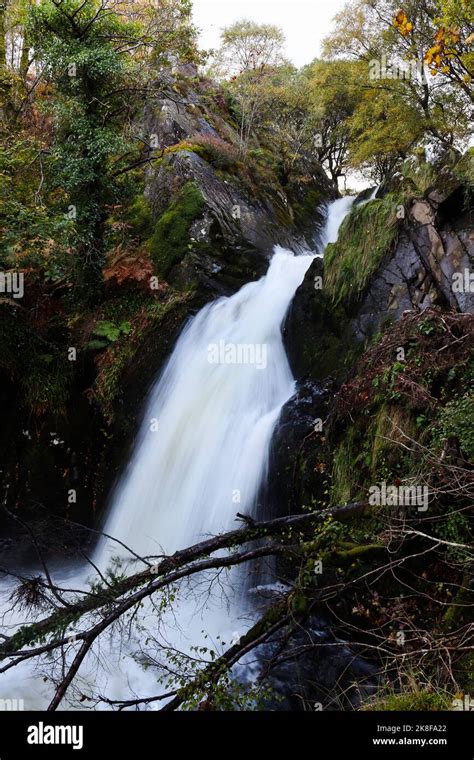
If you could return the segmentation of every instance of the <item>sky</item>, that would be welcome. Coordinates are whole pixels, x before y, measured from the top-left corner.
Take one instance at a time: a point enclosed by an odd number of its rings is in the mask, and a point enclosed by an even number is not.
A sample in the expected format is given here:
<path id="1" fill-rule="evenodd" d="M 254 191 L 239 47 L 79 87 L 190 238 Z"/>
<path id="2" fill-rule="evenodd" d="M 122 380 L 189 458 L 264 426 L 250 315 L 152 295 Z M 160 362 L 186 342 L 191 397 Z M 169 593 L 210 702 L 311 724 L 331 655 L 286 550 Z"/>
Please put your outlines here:
<path id="1" fill-rule="evenodd" d="M 332 18 L 345 4 L 347 0 L 287 0 L 287 2 L 275 2 L 275 0 L 256 0 L 252 2 L 233 0 L 218 0 L 213 2 L 208 0 L 193 0 L 195 22 L 201 30 L 201 46 L 206 49 L 219 47 L 220 29 L 241 18 L 247 18 L 258 22 L 272 23 L 282 28 L 287 38 L 286 57 L 299 67 L 309 63 L 321 53 L 320 45 L 323 39 L 330 31 Z"/>

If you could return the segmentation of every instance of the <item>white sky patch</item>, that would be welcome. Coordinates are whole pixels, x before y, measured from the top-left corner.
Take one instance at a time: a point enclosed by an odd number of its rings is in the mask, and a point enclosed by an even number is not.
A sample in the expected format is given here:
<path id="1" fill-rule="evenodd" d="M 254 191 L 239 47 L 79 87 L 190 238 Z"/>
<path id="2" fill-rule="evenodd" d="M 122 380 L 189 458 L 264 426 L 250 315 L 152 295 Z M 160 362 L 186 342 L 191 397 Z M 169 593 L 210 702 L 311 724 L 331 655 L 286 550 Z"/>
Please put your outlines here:
<path id="1" fill-rule="evenodd" d="M 207 0 L 194 0 L 193 4 L 195 24 L 201 29 L 200 43 L 204 49 L 217 48 L 220 42 L 220 31 L 222 27 L 227 26 L 242 18 L 250 19 L 260 23 L 272 23 L 282 28 L 287 40 L 286 57 L 299 67 L 309 63 L 321 54 L 321 41 L 331 32 L 333 16 L 345 5 L 346 0 L 295 0 L 284 2 L 276 2 L 272 0 L 256 0 L 252 2 L 238 2 L 234 0 L 219 0 L 214 2 Z"/>

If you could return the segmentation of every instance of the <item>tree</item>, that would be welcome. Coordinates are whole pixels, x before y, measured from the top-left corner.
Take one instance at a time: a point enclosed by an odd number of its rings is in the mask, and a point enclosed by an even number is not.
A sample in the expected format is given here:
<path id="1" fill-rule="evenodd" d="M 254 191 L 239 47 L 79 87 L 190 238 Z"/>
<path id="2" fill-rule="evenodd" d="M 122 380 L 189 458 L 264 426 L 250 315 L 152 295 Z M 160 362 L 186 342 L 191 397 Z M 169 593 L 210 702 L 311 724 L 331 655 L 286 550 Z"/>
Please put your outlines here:
<path id="1" fill-rule="evenodd" d="M 159 2 L 148 2 L 148 0 L 122 0 L 116 7 L 121 16 L 132 22 L 139 24 L 142 33 L 130 50 L 136 57 L 137 51 L 141 52 L 149 68 L 165 67 L 178 61 L 182 63 L 200 63 L 204 57 L 199 53 L 197 45 L 198 31 L 192 20 L 192 5 L 191 0 L 159 0 Z"/>
<path id="2" fill-rule="evenodd" d="M 0 67 L 5 66 L 6 62 L 6 13 L 7 5 L 6 0 L 1 0 L 0 5 Z"/>
<path id="3" fill-rule="evenodd" d="M 370 156 L 370 148 L 361 144 L 366 140 L 374 144 L 374 149 L 380 160 L 383 152 L 383 143 L 387 146 L 386 157 L 382 162 L 392 167 L 397 154 L 403 158 L 407 151 L 421 144 L 430 144 L 435 153 L 464 149 L 469 133 L 469 118 L 472 96 L 467 79 L 472 75 L 467 72 L 471 60 L 466 51 L 469 44 L 468 21 L 465 12 L 457 13 L 457 21 L 461 27 L 443 28 L 443 6 L 450 5 L 437 0 L 431 0 L 421 3 L 416 0 L 407 0 L 401 11 L 395 0 L 352 0 L 337 17 L 335 32 L 325 41 L 324 50 L 327 57 L 359 61 L 368 67 L 361 87 L 365 92 L 360 113 L 356 113 L 353 123 L 356 144 L 352 154 L 356 164 L 366 164 Z M 364 115 L 367 111 L 367 124 L 364 126 Z"/>
<path id="4" fill-rule="evenodd" d="M 99 282 L 104 259 L 103 236 L 108 204 L 116 202 L 119 188 L 114 180 L 112 168 L 115 161 L 130 148 L 123 127 L 138 105 L 133 92 L 138 83 L 133 81 L 134 60 L 123 53 L 138 40 L 139 30 L 135 25 L 124 21 L 111 12 L 106 0 L 46 0 L 40 5 L 32 8 L 28 30 L 42 69 L 42 78 L 52 86 L 51 111 L 55 127 L 53 142 L 47 156 L 48 183 L 62 201 L 65 214 L 74 221 L 76 236 L 76 272 L 78 284 L 90 291 Z"/>
<path id="5" fill-rule="evenodd" d="M 152 57 L 155 64 L 159 63 L 166 64 L 173 60 L 183 63 L 199 63 L 203 62 L 203 56 L 198 51 L 198 31 L 192 21 L 192 0 L 165 0 L 159 3 L 145 4 L 147 16 L 149 20 L 148 34 L 153 41 L 153 48 Z"/>
<path id="6" fill-rule="evenodd" d="M 169 67 L 180 62 L 200 62 L 189 0 L 166 0 L 156 4 L 111 0 L 46 0 L 34 5 L 28 0 L 11 0 L 0 17 L 4 27 L 3 43 L 15 32 L 21 53 L 13 69 L 6 60 L 0 67 L 0 129 L 3 137 L 0 152 L 1 189 L 0 194 L 1 238 L 0 255 L 3 266 L 35 267 L 47 281 L 60 287 L 72 287 L 77 298 L 96 298 L 102 285 L 102 269 L 110 244 L 110 209 L 124 204 L 141 189 L 141 166 L 155 159 L 147 136 L 142 134 L 136 118 L 148 96 L 167 86 Z"/>
<path id="7" fill-rule="evenodd" d="M 347 61 L 316 61 L 305 69 L 311 110 L 313 114 L 312 126 L 314 127 L 317 156 L 336 187 L 339 178 L 345 174 L 348 159 L 351 134 L 350 120 L 360 102 L 362 95 L 360 87 L 360 81 L 362 74 L 360 63 Z"/>
<path id="8" fill-rule="evenodd" d="M 402 94 L 397 98 L 394 94 L 383 89 L 377 90 L 370 89 L 363 92 L 361 100 L 348 122 L 350 133 L 348 161 L 352 167 L 366 171 L 373 180 L 379 183 L 394 172 L 400 160 L 406 159 L 424 135 L 424 125 L 419 116 L 419 112 L 402 98 Z"/>
<path id="9" fill-rule="evenodd" d="M 317 150 L 315 136 L 318 126 L 318 116 L 312 104 L 310 90 L 306 76 L 292 66 L 281 66 L 267 76 L 264 91 L 266 96 L 264 105 L 261 110 L 261 116 L 259 128 L 266 137 L 266 142 L 273 149 L 280 159 L 285 174 L 290 173 L 298 159 L 304 156 L 311 160 L 317 157 Z"/>
<path id="10" fill-rule="evenodd" d="M 236 75 L 246 72 L 259 72 L 279 66 L 284 62 L 283 49 L 285 42 L 284 32 L 279 27 L 269 24 L 259 24 L 250 20 L 242 19 L 223 29 L 221 33 L 221 45 L 217 55 L 216 67 L 228 75 Z"/>
<path id="11" fill-rule="evenodd" d="M 267 99 L 267 87 L 268 77 L 266 71 L 247 70 L 232 79 L 227 86 L 235 103 L 238 112 L 239 130 L 239 149 L 241 156 L 246 152 L 255 129 L 261 118 Z"/>
<path id="12" fill-rule="evenodd" d="M 10 79 L 6 62 L 6 11 L 7 9 L 6 0 L 0 0 L 0 127 L 5 119 L 8 108 L 8 102 L 10 95 L 9 91 L 10 87 Z"/>
<path id="13" fill-rule="evenodd" d="M 243 19 L 223 29 L 221 33 L 221 45 L 209 70 L 210 75 L 220 79 L 227 78 L 226 84 L 237 106 L 239 122 L 240 148 L 241 154 L 246 151 L 254 129 L 264 116 L 265 104 L 269 102 L 268 89 L 271 85 L 273 76 L 285 63 L 283 52 L 285 38 L 281 29 L 271 24 L 259 24 L 249 20 Z"/>
<path id="14" fill-rule="evenodd" d="M 3 118 L 11 119 L 18 107 L 18 103 L 24 94 L 27 69 L 28 53 L 24 44 L 25 35 L 24 28 L 28 5 L 25 0 L 3 0 L 0 4 L 0 96 L 1 100 L 0 107 Z"/>
<path id="15" fill-rule="evenodd" d="M 472 101 L 473 97 L 471 84 L 474 73 L 474 54 L 473 49 L 474 37 L 473 32 L 474 14 L 471 3 L 461 0 L 454 2 L 450 0 L 439 0 L 435 5 L 436 16 L 431 15 L 434 32 L 431 43 L 424 57 L 425 64 L 429 66 L 431 75 L 435 76 L 440 73 L 454 85 L 461 88 L 464 94 Z M 412 32 L 416 35 L 418 30 L 414 28 Z"/>
<path id="16" fill-rule="evenodd" d="M 304 565 L 317 550 L 317 543 L 298 546 L 300 531 L 331 518 L 344 521 L 363 513 L 366 508 L 366 503 L 355 503 L 343 507 L 310 514 L 292 515 L 265 522 L 259 522 L 238 515 L 245 523 L 244 527 L 213 537 L 168 556 L 139 558 L 132 549 L 119 545 L 145 568 L 125 577 L 122 571 L 95 579 L 92 590 L 80 593 L 55 586 L 45 564 L 45 578 L 21 578 L 13 598 L 20 607 L 33 607 L 50 613 L 37 622 L 25 625 L 12 635 L 3 639 L 0 645 L 0 675 L 27 660 L 60 654 L 60 675 L 51 675 L 55 687 L 48 710 L 57 710 L 76 677 L 87 655 L 98 639 L 114 625 L 126 623 L 129 611 L 142 631 L 137 615 L 144 602 L 155 600 L 157 614 L 162 615 L 168 605 L 167 594 L 184 579 L 195 577 L 206 571 L 221 572 L 225 569 L 252 562 L 259 558 L 278 556 L 294 560 L 300 557 Z M 297 607 L 299 578 L 294 586 L 277 598 L 240 640 L 222 651 L 219 656 L 207 649 L 188 655 L 177 653 L 167 645 L 153 640 L 153 633 L 147 634 L 147 653 L 138 654 L 142 666 L 156 648 L 154 665 L 157 669 L 158 682 L 167 686 L 157 697 L 133 699 L 122 703 L 113 702 L 105 695 L 89 694 L 83 696 L 97 703 L 136 705 L 173 698 L 162 709 L 175 710 L 185 703 L 198 705 L 205 698 L 216 699 L 216 690 L 229 688 L 230 668 L 245 655 L 283 629 L 290 630 L 308 616 L 312 605 Z M 70 640 L 68 628 L 72 625 L 82 628 L 82 622 L 86 626 Z M 248 545 L 249 541 L 264 537 L 260 546 Z M 67 661 L 72 646 L 78 649 L 71 661 Z M 222 550 L 230 548 L 235 551 L 222 555 Z M 206 586 L 213 586 L 208 576 Z M 164 668 L 164 681 L 160 665 Z"/>

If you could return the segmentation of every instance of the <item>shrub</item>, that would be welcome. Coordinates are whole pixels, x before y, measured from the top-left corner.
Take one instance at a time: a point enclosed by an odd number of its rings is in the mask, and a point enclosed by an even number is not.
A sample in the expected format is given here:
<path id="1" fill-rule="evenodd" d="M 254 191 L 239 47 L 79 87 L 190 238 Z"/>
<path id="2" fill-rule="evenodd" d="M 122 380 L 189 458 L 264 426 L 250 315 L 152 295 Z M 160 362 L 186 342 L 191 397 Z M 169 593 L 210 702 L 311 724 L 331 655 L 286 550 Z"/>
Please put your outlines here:
<path id="1" fill-rule="evenodd" d="M 231 144 L 226 142 L 219 137 L 201 133 L 197 133 L 191 136 L 190 141 L 192 149 L 198 148 L 201 155 L 210 163 L 217 168 L 226 169 L 234 166 L 238 163 L 239 157 L 237 149 Z"/>
<path id="2" fill-rule="evenodd" d="M 94 350 L 97 350 L 108 347 L 112 343 L 116 342 L 122 335 L 128 335 L 131 330 L 131 323 L 128 321 L 123 321 L 119 324 L 109 321 L 99 321 L 95 326 L 93 332 L 94 339 L 87 344 L 87 348 Z"/>
<path id="3" fill-rule="evenodd" d="M 68 361 L 66 346 L 70 345 L 67 331 L 62 336 L 63 342 L 59 344 L 53 343 L 47 333 L 43 336 L 31 323 L 25 315 L 26 310 L 21 311 L 6 305 L 0 305 L 0 342 L 2 349 L 0 356 L 0 369 L 18 385 L 20 396 L 20 403 L 35 415 L 39 416 L 49 412 L 59 416 L 65 413 L 69 396 L 72 377 L 72 362 Z"/>
<path id="4" fill-rule="evenodd" d="M 462 398 L 456 399 L 446 404 L 442 411 L 433 436 L 433 441 L 436 446 L 441 448 L 446 440 L 451 437 L 456 437 L 459 441 L 461 449 L 469 460 L 474 459 L 474 396 L 470 394 L 465 394 Z"/>

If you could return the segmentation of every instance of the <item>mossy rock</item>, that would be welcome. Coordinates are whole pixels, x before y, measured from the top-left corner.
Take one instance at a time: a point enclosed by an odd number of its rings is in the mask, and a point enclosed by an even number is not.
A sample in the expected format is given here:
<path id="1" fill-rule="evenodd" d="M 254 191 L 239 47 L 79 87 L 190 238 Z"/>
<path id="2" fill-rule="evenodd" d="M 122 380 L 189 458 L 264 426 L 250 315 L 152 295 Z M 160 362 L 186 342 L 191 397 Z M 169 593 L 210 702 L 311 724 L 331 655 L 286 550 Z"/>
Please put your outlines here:
<path id="1" fill-rule="evenodd" d="M 190 247 L 189 229 L 193 221 L 201 215 L 205 204 L 204 199 L 200 191 L 194 183 L 189 182 L 184 185 L 157 222 L 154 232 L 149 241 L 149 246 L 156 273 L 165 278 L 172 268 L 183 259 Z"/>
<path id="2" fill-rule="evenodd" d="M 327 196 L 322 188 L 318 188 L 312 187 L 305 192 L 302 196 L 293 202 L 292 207 L 296 226 L 300 229 L 305 229 L 309 223 L 314 225 L 315 215 L 320 211 L 321 203 L 326 200 Z M 291 193 L 291 187 L 289 191 Z"/>
<path id="3" fill-rule="evenodd" d="M 332 305 L 325 286 L 321 289 L 315 288 L 318 276 L 325 282 L 322 259 L 316 258 L 309 269 L 302 284 L 297 291 L 289 312 L 284 331 L 285 344 L 293 373 L 297 379 L 308 376 L 313 380 L 320 381 L 331 375 L 342 380 L 363 349 L 363 345 L 354 340 L 349 329 L 349 321 L 342 309 Z"/>
<path id="4" fill-rule="evenodd" d="M 153 225 L 150 207 L 147 201 L 143 195 L 139 195 L 134 200 L 127 210 L 126 217 L 127 222 L 131 225 L 133 233 L 142 240 L 146 240 L 153 232 Z"/>
<path id="5" fill-rule="evenodd" d="M 363 205 L 354 207 L 341 226 L 337 242 L 326 245 L 324 258 L 325 272 L 325 288 L 333 305 L 341 305 L 346 309 L 359 301 L 370 281 L 371 276 L 375 273 L 384 258 L 393 248 L 398 237 L 398 228 L 397 209 L 401 202 L 401 198 L 392 192 L 381 199 L 376 199 Z"/>

